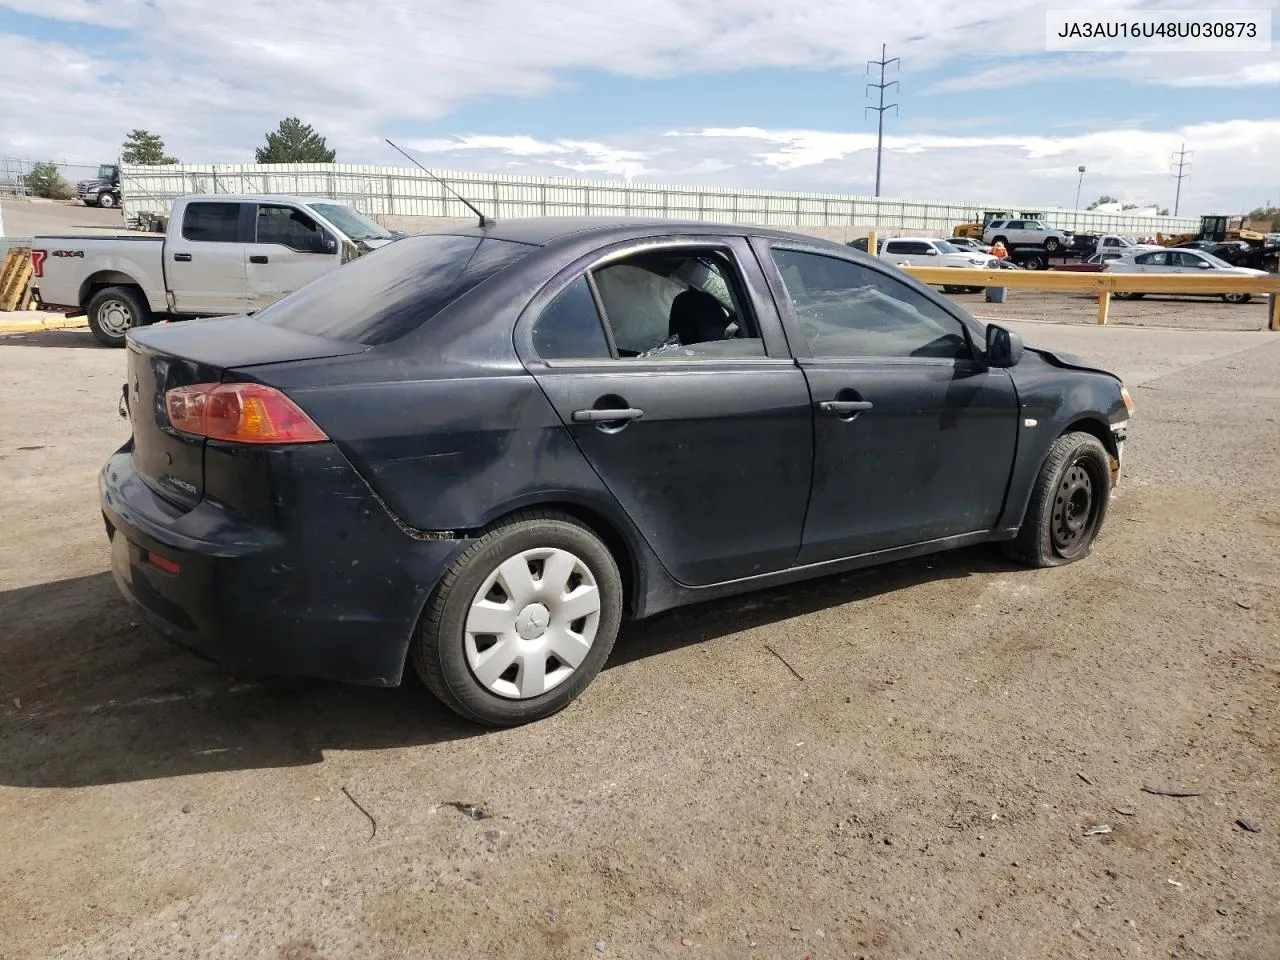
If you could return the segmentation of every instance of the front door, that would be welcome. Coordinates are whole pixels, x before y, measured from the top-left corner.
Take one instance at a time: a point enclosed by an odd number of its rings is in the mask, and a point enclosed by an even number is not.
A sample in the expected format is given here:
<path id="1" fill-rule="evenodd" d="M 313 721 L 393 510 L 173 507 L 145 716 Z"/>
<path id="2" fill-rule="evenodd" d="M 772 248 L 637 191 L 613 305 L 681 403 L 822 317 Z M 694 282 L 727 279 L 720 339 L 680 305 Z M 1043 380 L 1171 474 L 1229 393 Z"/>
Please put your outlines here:
<path id="1" fill-rule="evenodd" d="M 994 529 L 1002 510 L 1015 451 L 1019 407 L 1007 370 L 986 368 L 972 348 L 970 330 L 942 306 L 888 271 L 822 253 L 774 246 L 771 251 L 790 310 L 799 363 L 808 381 L 814 405 L 815 479 L 798 563 L 816 563 Z"/>
<path id="2" fill-rule="evenodd" d="M 306 212 L 288 204 L 258 203 L 256 209 L 252 238 L 247 248 L 247 280 L 251 309 L 261 309 L 341 265 L 340 245 Z"/>
<path id="3" fill-rule="evenodd" d="M 577 446 L 673 578 L 687 585 L 705 585 L 781 570 L 793 563 L 799 549 L 813 464 L 810 400 L 804 376 L 788 356 L 779 322 L 752 254 L 744 239 L 706 240 L 626 245 L 565 275 L 532 306 L 521 328 L 530 331 L 522 355 Z"/>
<path id="4" fill-rule="evenodd" d="M 213 316 L 238 313 L 248 309 L 245 245 L 242 241 L 241 218 L 242 203 L 231 201 L 188 201 L 179 230 L 172 230 L 164 245 L 164 271 L 167 285 L 174 297 L 174 312 L 179 314 Z"/>

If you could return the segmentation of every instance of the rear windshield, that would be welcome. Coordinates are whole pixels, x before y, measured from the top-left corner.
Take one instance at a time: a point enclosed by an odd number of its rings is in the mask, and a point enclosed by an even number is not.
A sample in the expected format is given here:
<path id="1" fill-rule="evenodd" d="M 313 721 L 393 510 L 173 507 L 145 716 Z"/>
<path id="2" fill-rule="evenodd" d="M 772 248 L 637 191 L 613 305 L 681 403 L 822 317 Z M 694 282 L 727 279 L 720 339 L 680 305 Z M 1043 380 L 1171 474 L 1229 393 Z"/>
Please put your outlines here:
<path id="1" fill-rule="evenodd" d="M 396 340 L 421 326 L 459 297 L 536 248 L 529 245 L 487 238 L 435 234 L 404 238 L 365 255 L 316 280 L 254 314 L 255 321 L 325 338 L 374 345 Z"/>

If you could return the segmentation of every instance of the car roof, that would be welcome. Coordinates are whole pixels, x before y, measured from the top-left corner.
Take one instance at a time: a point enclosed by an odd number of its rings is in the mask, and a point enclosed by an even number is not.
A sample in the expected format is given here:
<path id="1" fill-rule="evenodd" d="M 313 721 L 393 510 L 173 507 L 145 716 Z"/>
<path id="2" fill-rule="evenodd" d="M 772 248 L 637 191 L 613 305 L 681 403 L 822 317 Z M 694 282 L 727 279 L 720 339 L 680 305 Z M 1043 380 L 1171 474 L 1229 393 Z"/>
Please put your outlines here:
<path id="1" fill-rule="evenodd" d="M 933 242 L 939 240 L 943 240 L 948 238 L 925 237 L 915 236 L 900 236 L 898 237 L 886 238 L 885 243 L 897 241 L 922 242 Z"/>
<path id="2" fill-rule="evenodd" d="M 539 246 L 547 245 L 570 236 L 593 234 L 600 243 L 666 233 L 717 236 L 752 236 L 825 245 L 843 249 L 846 245 L 818 237 L 759 226 L 661 218 L 623 217 L 534 217 L 490 220 L 483 227 L 476 223 L 442 226 L 427 233 L 482 237 Z"/>

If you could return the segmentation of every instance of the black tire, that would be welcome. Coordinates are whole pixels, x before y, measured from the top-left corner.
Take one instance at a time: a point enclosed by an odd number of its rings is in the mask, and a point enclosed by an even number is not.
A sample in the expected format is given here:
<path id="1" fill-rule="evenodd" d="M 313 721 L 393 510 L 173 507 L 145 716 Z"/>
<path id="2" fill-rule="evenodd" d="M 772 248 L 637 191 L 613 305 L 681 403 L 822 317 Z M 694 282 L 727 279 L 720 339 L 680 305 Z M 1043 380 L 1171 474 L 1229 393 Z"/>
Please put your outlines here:
<path id="1" fill-rule="evenodd" d="M 1051 253 L 1056 252 L 1061 248 L 1061 243 L 1056 237 L 1049 237 L 1045 239 L 1044 245 L 1045 249 Z"/>
<path id="2" fill-rule="evenodd" d="M 1045 270 L 1049 267 L 1046 259 L 1039 256 L 1030 256 L 1022 264 L 1025 269 L 1034 271 Z"/>
<path id="3" fill-rule="evenodd" d="M 1139 292 L 1116 292 L 1112 295 L 1114 299 L 1127 300 L 1141 300 L 1146 294 Z"/>
<path id="4" fill-rule="evenodd" d="M 97 202 L 97 206 L 108 209 L 113 208 L 117 205 L 116 199 L 112 193 L 103 193 L 99 195 Z"/>
<path id="5" fill-rule="evenodd" d="M 1244 304 L 1250 302 L 1252 294 L 1244 293 L 1242 294 L 1222 294 L 1221 297 L 1224 302 L 1234 304 Z"/>
<path id="6" fill-rule="evenodd" d="M 103 344 L 110 347 L 124 347 L 128 330 L 146 324 L 150 318 L 149 308 L 137 289 L 124 286 L 113 286 L 101 289 L 90 298 L 86 310 L 89 326 L 94 336 Z"/>
<path id="7" fill-rule="evenodd" d="M 961 286 L 953 285 L 944 285 L 942 288 L 944 294 L 954 294 L 964 292 L 969 288 Z"/>
<path id="8" fill-rule="evenodd" d="M 1073 432 L 1059 437 L 1051 446 L 1042 464 L 1018 536 L 1005 545 L 1006 553 L 1014 560 L 1032 567 L 1055 567 L 1082 559 L 1092 553 L 1094 542 L 1105 520 L 1111 493 L 1111 457 L 1103 445 L 1093 434 Z"/>
<path id="9" fill-rule="evenodd" d="M 623 605 L 622 583 L 616 560 L 600 539 L 571 516 L 555 511 L 525 510 L 498 522 L 482 534 L 450 567 L 429 598 L 409 650 L 414 667 L 428 689 L 448 707 L 468 720 L 487 726 L 504 727 L 533 722 L 556 713 L 577 698 L 603 667 L 617 637 Z M 487 689 L 473 672 L 467 658 L 465 628 L 474 596 L 500 564 L 524 551 L 550 547 L 571 552 L 585 564 L 594 579 L 600 600 L 599 618 L 592 646 L 575 671 L 559 684 L 541 695 L 522 699 L 504 697 Z"/>

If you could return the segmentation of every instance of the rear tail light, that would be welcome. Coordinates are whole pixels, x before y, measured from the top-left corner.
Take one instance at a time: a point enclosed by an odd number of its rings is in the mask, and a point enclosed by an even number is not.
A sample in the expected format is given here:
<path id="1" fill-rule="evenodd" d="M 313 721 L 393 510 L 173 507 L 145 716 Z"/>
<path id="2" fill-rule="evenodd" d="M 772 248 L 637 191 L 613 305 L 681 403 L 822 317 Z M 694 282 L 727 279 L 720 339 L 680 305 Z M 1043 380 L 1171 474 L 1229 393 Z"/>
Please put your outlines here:
<path id="1" fill-rule="evenodd" d="M 30 252 L 30 257 L 34 278 L 43 278 L 43 266 L 47 256 L 47 251 L 42 249 L 32 249 Z"/>
<path id="2" fill-rule="evenodd" d="M 295 404 L 283 393 L 271 387 L 250 383 L 213 384 L 205 383 L 170 389 L 165 394 L 166 409 L 172 427 L 182 432 L 211 439 L 245 443 L 272 444 L 309 443 L 328 440 L 327 435 Z"/>
<path id="3" fill-rule="evenodd" d="M 180 571 L 180 565 L 176 562 L 168 559 L 152 552 L 147 552 L 146 555 L 147 562 L 151 565 L 164 572 L 173 575 L 177 575 Z"/>

